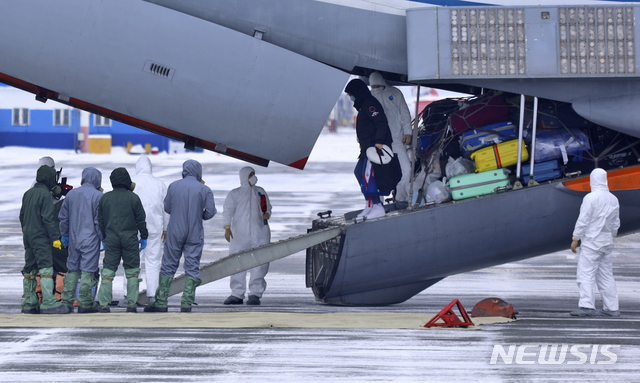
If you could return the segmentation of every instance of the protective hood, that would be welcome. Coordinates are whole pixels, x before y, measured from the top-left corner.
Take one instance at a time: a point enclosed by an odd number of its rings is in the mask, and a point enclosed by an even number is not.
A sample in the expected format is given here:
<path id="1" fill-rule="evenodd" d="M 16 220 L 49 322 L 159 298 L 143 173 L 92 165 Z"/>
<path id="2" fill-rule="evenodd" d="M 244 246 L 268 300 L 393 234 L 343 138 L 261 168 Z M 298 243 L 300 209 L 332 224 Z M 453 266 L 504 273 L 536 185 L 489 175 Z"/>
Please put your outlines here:
<path id="1" fill-rule="evenodd" d="M 595 168 L 590 175 L 590 181 L 591 191 L 609 191 L 607 179 L 607 172 L 600 168 Z"/>
<path id="2" fill-rule="evenodd" d="M 152 174 L 152 167 L 150 159 L 146 156 L 141 156 L 136 163 L 136 174 L 144 173 L 148 174 Z"/>
<path id="3" fill-rule="evenodd" d="M 188 176 L 192 176 L 194 177 L 199 181 L 201 181 L 202 173 L 202 167 L 200 163 L 198 161 L 194 160 L 188 160 L 184 162 L 183 167 L 182 177 L 184 178 Z"/>
<path id="4" fill-rule="evenodd" d="M 46 185 L 48 189 L 52 189 L 55 185 L 56 177 L 56 171 L 51 167 L 47 165 L 41 165 L 37 171 L 37 175 L 36 180 L 39 183 Z"/>
<path id="5" fill-rule="evenodd" d="M 46 156 L 39 159 L 39 166 L 46 165 L 53 168 L 55 167 L 55 163 L 53 159 L 54 158 L 48 157 L 50 156 Z"/>
<path id="6" fill-rule="evenodd" d="M 371 96 L 371 92 L 367 86 L 362 80 L 358 79 L 353 79 L 346 85 L 345 92 L 355 97 L 354 107 L 359 110 L 362 104 L 367 97 Z"/>
<path id="7" fill-rule="evenodd" d="M 255 173 L 254 169 L 251 167 L 243 167 L 239 172 L 240 183 L 241 187 L 250 187 L 250 185 L 248 179 L 249 175 L 253 172 Z"/>
<path id="8" fill-rule="evenodd" d="M 369 82 L 370 86 L 379 85 L 383 86 L 388 87 L 388 85 L 380 73 L 376 71 L 371 74 L 369 78 Z"/>
<path id="9" fill-rule="evenodd" d="M 110 176 L 110 179 L 112 186 L 114 189 L 118 187 L 124 188 L 130 191 L 132 182 L 129 174 L 125 168 L 120 167 L 113 170 Z"/>
<path id="10" fill-rule="evenodd" d="M 85 183 L 89 183 L 93 186 L 98 190 L 101 188 L 101 184 L 102 176 L 101 172 L 97 169 L 93 167 L 88 167 L 83 170 L 82 174 L 81 185 L 84 185 Z"/>

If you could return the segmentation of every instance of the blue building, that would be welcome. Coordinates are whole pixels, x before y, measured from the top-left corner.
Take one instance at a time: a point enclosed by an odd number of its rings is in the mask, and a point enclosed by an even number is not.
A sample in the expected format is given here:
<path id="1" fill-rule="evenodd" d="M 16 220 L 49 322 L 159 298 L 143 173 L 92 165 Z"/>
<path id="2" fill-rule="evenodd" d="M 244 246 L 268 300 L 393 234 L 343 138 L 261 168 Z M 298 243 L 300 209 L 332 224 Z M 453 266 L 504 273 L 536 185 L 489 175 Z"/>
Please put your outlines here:
<path id="1" fill-rule="evenodd" d="M 128 142 L 141 145 L 150 144 L 162 151 L 168 152 L 170 139 L 147 131 L 143 130 L 97 115 L 89 114 L 60 103 L 50 100 L 45 103 L 37 102 L 33 94 L 0 83 L 0 147 L 11 146 L 21 146 L 41 148 L 68 149 L 79 151 L 82 145 L 82 139 L 87 139 L 88 134 L 111 135 L 112 146 L 126 146 Z"/>

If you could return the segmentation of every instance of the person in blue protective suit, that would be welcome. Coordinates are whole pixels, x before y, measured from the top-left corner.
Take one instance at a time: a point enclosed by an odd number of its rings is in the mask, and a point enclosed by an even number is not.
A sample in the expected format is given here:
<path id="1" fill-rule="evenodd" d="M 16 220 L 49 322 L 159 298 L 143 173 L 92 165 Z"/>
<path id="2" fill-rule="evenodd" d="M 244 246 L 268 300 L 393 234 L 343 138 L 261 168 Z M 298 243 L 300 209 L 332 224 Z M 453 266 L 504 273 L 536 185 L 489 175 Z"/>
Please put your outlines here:
<path id="1" fill-rule="evenodd" d="M 214 196 L 210 188 L 204 185 L 202 178 L 202 166 L 198 161 L 188 160 L 183 165 L 182 179 L 170 184 L 164 203 L 164 209 L 170 216 L 159 278 L 159 284 L 155 297 L 155 301 L 144 309 L 145 312 L 167 312 L 169 291 L 181 258 L 184 253 L 184 267 L 186 278 L 181 303 L 181 312 L 191 312 L 191 307 L 194 302 L 196 287 L 201 284 L 199 267 L 204 243 L 204 235 L 203 220 L 212 219 L 217 212 L 214 201 Z"/>
<path id="2" fill-rule="evenodd" d="M 378 149 L 382 149 L 383 145 L 392 146 L 392 137 L 382 105 L 371 93 L 365 83 L 359 79 L 354 79 L 347 84 L 345 91 L 350 97 L 354 103 L 354 107 L 359 111 L 356 122 L 356 133 L 360 148 L 359 160 L 354 171 L 355 175 L 359 182 L 367 204 L 364 210 L 358 215 L 358 219 L 365 218 L 369 219 L 381 217 L 386 214 L 379 197 L 384 194 L 379 192 L 376 185 L 374 172 L 366 154 L 367 149 L 374 146 Z"/>
<path id="3" fill-rule="evenodd" d="M 576 254 L 578 245 L 580 249 L 577 270 L 577 282 L 580 292 L 579 309 L 571 312 L 570 316 L 620 316 L 617 290 L 612 270 L 612 260 L 613 240 L 616 236 L 620 226 L 619 211 L 619 203 L 616 197 L 609 191 L 606 171 L 597 167 L 591 172 L 590 177 L 591 192 L 585 196 L 580 208 L 580 213 L 574 229 L 571 250 Z M 602 297 L 603 303 L 603 310 L 595 311 L 595 288 L 596 284 Z"/>
<path id="4" fill-rule="evenodd" d="M 268 220 L 271 216 L 271 205 L 268 197 L 264 189 L 256 185 L 257 181 L 254 169 L 250 167 L 243 167 L 239 173 L 241 187 L 230 191 L 225 200 L 223 214 L 223 224 L 225 231 L 225 239 L 230 242 L 229 255 L 245 250 L 270 243 L 271 235 Z M 260 305 L 260 300 L 266 288 L 265 277 L 270 267 L 268 263 L 250 269 L 249 290 L 247 305 Z M 247 284 L 246 279 L 247 271 L 243 271 L 230 277 L 231 295 L 224 301 L 224 305 L 243 304 Z"/>
<path id="5" fill-rule="evenodd" d="M 103 239 L 98 220 L 98 208 L 100 200 L 103 195 L 101 186 L 102 176 L 101 172 L 92 166 L 83 170 L 80 188 L 71 189 L 62 204 L 59 214 L 61 235 L 63 244 L 68 245 L 69 253 L 67 264 L 68 271 L 64 280 L 65 287 L 62 296 L 62 302 L 73 310 L 76 286 L 80 278 L 80 287 L 78 303 L 78 313 L 93 313 L 98 311 L 98 305 L 94 303 L 92 289 L 97 283 L 95 275 L 99 267 L 100 247 Z"/>
<path id="6" fill-rule="evenodd" d="M 101 198 L 98 207 L 98 221 L 105 245 L 105 255 L 103 262 L 102 279 L 98 294 L 99 312 L 110 312 L 109 305 L 112 299 L 112 283 L 121 259 L 124 267 L 127 280 L 127 295 L 128 305 L 126 311 L 135 313 L 139 294 L 140 251 L 146 247 L 146 240 L 148 236 L 145 219 L 146 215 L 139 197 L 132 190 L 136 187 L 125 168 L 117 168 L 109 175 L 113 190 L 104 194 Z M 140 232 L 140 241 L 137 237 Z"/>
<path id="7" fill-rule="evenodd" d="M 31 314 L 65 314 L 70 312 L 69 308 L 58 301 L 54 294 L 52 245 L 58 249 L 62 248 L 59 228 L 56 224 L 54 207 L 51 191 L 56 186 L 56 171 L 48 165 L 41 165 L 37 172 L 36 184 L 23 195 L 21 208 L 19 216 L 23 234 L 23 240 L 25 251 L 25 265 L 22 272 L 24 277 L 23 284 L 23 301 L 21 307 L 22 313 Z M 35 291 L 37 282 L 36 275 L 39 271 L 41 277 L 42 295 L 42 304 L 40 304 Z"/>

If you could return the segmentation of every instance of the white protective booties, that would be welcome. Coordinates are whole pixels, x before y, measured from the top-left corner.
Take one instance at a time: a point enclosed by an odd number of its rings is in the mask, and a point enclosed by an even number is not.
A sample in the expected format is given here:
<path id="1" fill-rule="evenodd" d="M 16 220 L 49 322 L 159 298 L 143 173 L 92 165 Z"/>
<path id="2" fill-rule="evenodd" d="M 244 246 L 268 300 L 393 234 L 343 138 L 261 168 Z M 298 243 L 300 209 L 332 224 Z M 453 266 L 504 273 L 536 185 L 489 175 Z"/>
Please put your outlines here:
<path id="1" fill-rule="evenodd" d="M 375 204 L 371 209 L 365 216 L 368 219 L 372 219 L 381 217 L 385 216 L 385 212 L 384 207 L 380 204 Z"/>

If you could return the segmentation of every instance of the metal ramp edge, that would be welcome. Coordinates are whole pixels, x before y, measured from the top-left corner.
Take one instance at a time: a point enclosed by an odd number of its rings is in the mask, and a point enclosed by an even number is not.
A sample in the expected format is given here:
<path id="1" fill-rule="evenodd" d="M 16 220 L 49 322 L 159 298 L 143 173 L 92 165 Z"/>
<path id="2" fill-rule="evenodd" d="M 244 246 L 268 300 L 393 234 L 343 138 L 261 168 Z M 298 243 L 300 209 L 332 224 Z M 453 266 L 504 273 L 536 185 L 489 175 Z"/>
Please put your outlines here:
<path id="1" fill-rule="evenodd" d="M 257 266 L 283 258 L 336 237 L 340 235 L 344 229 L 339 226 L 308 233 L 230 255 L 200 267 L 200 278 L 203 284 L 209 283 Z M 186 275 L 182 274 L 174 278 L 169 293 L 169 297 L 183 292 Z M 138 304 L 144 305 L 148 304 L 148 299 L 146 294 L 146 290 L 140 292 Z"/>

